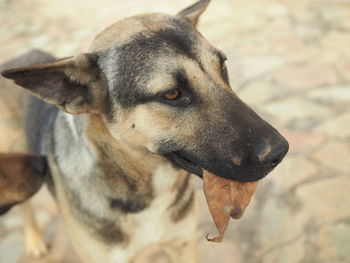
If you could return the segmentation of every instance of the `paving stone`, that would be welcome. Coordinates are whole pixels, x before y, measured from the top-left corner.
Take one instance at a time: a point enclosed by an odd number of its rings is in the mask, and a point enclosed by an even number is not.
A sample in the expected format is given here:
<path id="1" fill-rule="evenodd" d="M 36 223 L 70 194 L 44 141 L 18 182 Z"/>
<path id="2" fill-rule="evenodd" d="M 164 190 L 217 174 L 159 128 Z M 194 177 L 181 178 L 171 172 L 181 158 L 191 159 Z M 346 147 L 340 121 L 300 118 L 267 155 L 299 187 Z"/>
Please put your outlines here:
<path id="1" fill-rule="evenodd" d="M 334 86 L 325 88 L 321 88 L 313 90 L 307 93 L 307 96 L 311 98 L 321 102 L 330 104 L 343 103 L 350 103 L 350 83 L 349 85 L 339 86 Z"/>
<path id="2" fill-rule="evenodd" d="M 312 162 L 307 160 L 304 156 L 287 156 L 283 162 L 276 168 L 276 172 L 279 174 L 273 177 L 275 183 L 278 184 L 278 188 L 281 193 L 288 191 L 292 187 L 307 180 L 317 177 L 318 173 L 317 167 Z"/>
<path id="3" fill-rule="evenodd" d="M 261 25 L 263 19 L 264 21 L 264 7 L 255 3 L 251 2 L 251 3 L 245 5 L 241 8 L 236 8 L 235 12 L 231 13 L 233 14 L 233 19 L 235 20 L 241 31 L 246 31 L 253 30 L 259 27 L 259 23 Z"/>
<path id="4" fill-rule="evenodd" d="M 296 196 L 302 200 L 303 200 L 302 208 L 302 212 L 306 217 L 308 216 L 314 221 L 314 225 L 335 221 L 350 217 L 350 208 L 349 210 L 350 197 L 349 193 L 350 181 L 348 174 L 344 174 L 346 175 L 322 180 L 299 187 L 296 192 Z"/>
<path id="5" fill-rule="evenodd" d="M 289 152 L 292 153 L 299 153 L 305 150 L 309 151 L 320 145 L 325 139 L 325 135 L 324 135 L 317 131 L 318 132 L 304 132 L 295 130 L 279 129 L 279 132 L 286 138 L 289 143 Z"/>
<path id="6" fill-rule="evenodd" d="M 323 134 L 326 135 L 336 138 L 344 138 L 342 139 L 350 138 L 350 111 L 333 118 L 326 121 L 320 125 L 315 127 L 314 128 L 313 130 Z"/>
<path id="7" fill-rule="evenodd" d="M 266 15 L 270 17 L 271 18 L 275 18 L 284 17 L 288 15 L 288 9 L 283 4 L 275 2 L 271 2 L 273 3 L 269 3 L 266 7 L 266 9 L 265 11 Z"/>
<path id="8" fill-rule="evenodd" d="M 273 98 L 273 97 L 280 96 L 289 91 L 287 89 L 283 89 L 280 87 L 274 84 L 271 80 L 267 79 L 263 79 L 263 80 L 258 79 L 258 80 L 250 82 L 250 83 L 246 85 L 243 89 L 238 91 L 237 93 L 241 99 L 245 102 L 250 105 L 254 105 L 260 106 L 258 105 L 263 105 Z"/>
<path id="9" fill-rule="evenodd" d="M 270 114 L 280 121 L 283 124 L 287 126 L 291 126 L 295 128 L 306 129 L 314 123 L 329 117 L 333 114 L 330 109 L 317 103 L 305 99 L 294 97 L 290 97 L 288 98 L 271 103 L 262 108 L 263 110 Z"/>
<path id="10" fill-rule="evenodd" d="M 312 156 L 318 163 L 323 165 L 334 170 L 334 173 L 338 172 L 342 172 L 349 173 L 350 169 L 350 148 L 348 144 L 343 142 L 334 141 L 330 141 L 325 144 L 318 150 Z"/>
<path id="11" fill-rule="evenodd" d="M 336 68 L 344 79 L 348 81 L 350 81 L 350 61 L 341 61 L 336 64 Z"/>
<path id="12" fill-rule="evenodd" d="M 301 40 L 294 35 L 293 34 L 289 28 L 281 27 L 278 25 L 274 25 L 276 26 L 271 26 L 269 29 L 269 34 L 268 38 L 270 42 L 270 44 L 273 48 L 273 52 L 279 55 L 281 55 L 290 62 L 294 61 L 295 62 L 300 61 L 300 59 L 296 61 L 295 54 L 296 53 L 297 53 L 304 48 L 304 46 Z M 305 51 L 302 61 L 307 57 L 311 55 L 306 53 Z M 276 33 L 276 30 L 282 31 L 280 33 Z"/>
<path id="13" fill-rule="evenodd" d="M 265 73 L 267 73 L 273 70 L 278 68 L 284 64 L 284 62 L 280 57 L 274 56 L 265 56 L 263 57 L 262 56 L 258 57 L 244 58 L 242 63 L 243 65 L 244 78 L 247 80 L 258 77 L 259 76 Z"/>
<path id="14" fill-rule="evenodd" d="M 233 51 L 241 58 L 259 56 L 263 56 L 270 53 L 271 47 L 269 42 L 268 39 L 263 39 L 256 35 L 249 34 L 245 36 L 243 37 L 245 38 L 238 38 L 234 43 Z"/>
<path id="15" fill-rule="evenodd" d="M 307 45 L 297 38 L 300 42 L 300 45 L 290 49 L 285 52 L 281 54 L 290 64 L 304 64 L 316 61 L 319 61 L 323 63 L 329 63 L 329 61 L 325 60 L 323 60 L 324 56 L 324 51 L 321 47 L 317 46 L 313 46 Z"/>
<path id="16" fill-rule="evenodd" d="M 330 233 L 327 245 L 333 247 L 338 258 L 340 258 L 344 259 L 344 262 L 350 262 L 350 252 L 349 254 L 350 248 L 350 224 L 348 220 L 347 222 L 343 222 L 336 224 L 330 226 Z"/>
<path id="17" fill-rule="evenodd" d="M 348 58 L 350 54 L 350 51 L 347 44 L 350 40 L 350 35 L 348 34 L 344 34 L 343 32 L 339 31 L 333 31 L 326 34 L 324 35 L 320 44 L 322 45 L 324 52 L 324 56 L 328 58 L 328 60 L 337 63 L 344 58 Z"/>
<path id="18" fill-rule="evenodd" d="M 259 241 L 262 251 L 267 251 L 276 246 L 280 244 L 288 242 L 294 239 L 299 236 L 303 234 L 303 226 L 307 220 L 302 214 L 294 214 L 291 208 L 286 203 L 282 201 L 277 198 L 272 198 L 270 197 L 264 205 L 261 211 L 261 218 L 259 218 Z M 279 192 L 279 188 L 275 190 Z"/>
<path id="19" fill-rule="evenodd" d="M 304 242 L 304 238 L 300 238 L 296 240 L 296 241 L 279 246 L 275 249 L 263 255 L 262 263 L 266 263 L 300 263 L 304 255 L 304 249 L 305 251 Z"/>
<path id="20" fill-rule="evenodd" d="M 292 87 L 299 89 L 305 89 L 319 86 L 336 84 L 338 80 L 336 75 L 332 67 L 328 65 L 314 63 L 316 64 L 296 65 L 288 65 L 277 71 L 274 77 L 280 83 L 287 86 Z"/>
<path id="21" fill-rule="evenodd" d="M 298 210 L 292 210 L 288 203 L 282 202 L 275 198 L 271 198 L 266 201 L 262 210 L 262 218 L 259 218 L 259 235 L 262 253 L 263 262 L 305 262 L 300 259 L 310 257 L 314 259 L 318 258 L 318 254 L 311 254 L 315 251 L 306 251 L 311 244 L 319 248 L 316 253 L 322 251 L 328 259 L 317 262 L 329 262 L 342 256 L 347 246 L 340 242 L 349 238 L 345 233 L 341 235 L 339 231 L 334 234 L 322 232 L 322 225 L 331 222 L 336 222 L 343 218 L 349 218 L 350 212 L 347 208 L 350 197 L 348 194 L 348 188 L 350 185 L 350 180 L 347 176 L 317 181 L 312 183 L 302 185 L 297 189 L 295 198 L 299 199 L 300 205 Z M 334 189 L 337 189 L 335 194 Z"/>
<path id="22" fill-rule="evenodd" d="M 215 243 L 204 241 L 199 244 L 199 248 L 202 261 L 200 262 L 207 263 L 219 262 L 222 263 L 233 263 L 231 262 L 239 263 L 243 263 L 242 259 L 240 257 L 240 253 L 236 246 L 233 242 Z"/>

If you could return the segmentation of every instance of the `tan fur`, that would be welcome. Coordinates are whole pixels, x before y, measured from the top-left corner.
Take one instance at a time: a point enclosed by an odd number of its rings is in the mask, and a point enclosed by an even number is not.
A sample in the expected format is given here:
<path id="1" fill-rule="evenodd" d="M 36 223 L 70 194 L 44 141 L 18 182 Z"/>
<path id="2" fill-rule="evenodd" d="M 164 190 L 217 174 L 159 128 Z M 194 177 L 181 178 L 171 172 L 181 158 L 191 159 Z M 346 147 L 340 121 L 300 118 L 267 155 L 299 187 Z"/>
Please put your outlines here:
<path id="1" fill-rule="evenodd" d="M 134 35 L 139 32 L 147 35 L 147 31 L 155 30 L 160 29 L 165 19 L 170 16 L 160 13 L 154 13 L 152 14 L 143 14 L 123 19 L 115 23 L 108 27 L 96 36 L 90 48 L 89 47 L 89 52 L 94 52 L 108 49 L 113 45 L 117 45 L 122 43 L 126 43 Z"/>
<path id="2" fill-rule="evenodd" d="M 149 154 L 134 150 L 122 141 L 115 140 L 109 132 L 104 123 L 102 118 L 98 115 L 91 115 L 87 129 L 87 137 L 91 140 L 99 155 L 99 161 L 98 166 L 100 166 L 106 176 L 107 177 L 102 178 L 109 186 L 111 191 L 122 193 L 125 191 L 124 195 L 129 196 L 135 195 L 135 198 L 141 196 L 145 202 L 149 202 L 153 194 L 151 183 L 152 176 L 149 172 L 153 167 L 157 167 L 162 160 L 159 157 L 155 156 L 151 162 L 143 163 L 139 162 L 139 160 L 145 159 L 143 155 L 149 155 Z M 116 159 L 122 171 L 127 171 L 127 177 L 114 177 L 114 174 L 118 173 L 118 171 L 114 171 Z M 137 167 L 132 165 L 137 163 Z"/>
<path id="3" fill-rule="evenodd" d="M 143 263 L 145 259 L 142 253 L 155 244 L 150 244 L 146 245 L 143 243 L 144 231 L 151 231 L 146 234 L 151 235 L 160 236 L 161 241 L 157 242 L 159 250 L 163 253 L 170 254 L 171 262 L 199 263 L 199 259 L 196 241 L 196 227 L 199 209 L 196 200 L 193 208 L 181 223 L 175 224 L 171 218 L 167 218 L 159 207 L 168 208 L 172 202 L 177 192 L 175 189 L 181 185 L 186 176 L 183 171 L 175 171 L 169 167 L 165 167 L 164 171 L 168 171 L 169 175 L 163 172 L 159 173 L 166 180 L 163 184 L 159 178 L 153 178 L 152 186 L 157 193 L 157 200 L 153 204 L 156 214 L 149 214 L 149 211 L 141 212 L 137 220 L 130 218 L 123 219 L 122 229 L 127 231 L 128 237 L 127 241 L 122 246 L 117 248 L 97 241 L 85 230 L 84 226 L 73 217 L 69 207 L 69 201 L 65 193 L 64 186 L 59 176 L 55 178 L 56 184 L 55 192 L 58 204 L 72 242 L 79 256 L 87 263 L 93 263 L 100 262 L 102 258 L 105 263 L 125 262 L 132 263 Z M 51 166 L 52 175 L 58 175 L 59 171 L 57 167 Z M 162 233 L 155 233 L 148 229 L 162 229 Z M 147 225 L 140 223 L 144 221 L 150 222 Z M 191 186 L 193 183 L 193 179 L 191 176 Z M 155 262 L 151 259 L 148 263 Z M 180 258 L 182 261 L 175 261 Z M 149 224 L 153 222 L 153 225 Z M 53 162 L 53 160 L 48 161 Z"/>

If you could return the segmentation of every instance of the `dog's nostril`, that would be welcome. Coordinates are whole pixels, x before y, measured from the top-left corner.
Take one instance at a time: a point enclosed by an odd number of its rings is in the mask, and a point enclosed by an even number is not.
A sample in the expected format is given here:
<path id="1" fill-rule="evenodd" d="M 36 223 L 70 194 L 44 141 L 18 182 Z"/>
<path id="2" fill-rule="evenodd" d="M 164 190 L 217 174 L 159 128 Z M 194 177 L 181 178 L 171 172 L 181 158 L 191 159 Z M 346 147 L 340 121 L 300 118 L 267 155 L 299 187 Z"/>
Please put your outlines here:
<path id="1" fill-rule="evenodd" d="M 272 167 L 276 167 L 279 163 L 280 162 L 279 159 L 274 159 L 273 161 L 272 159 L 271 165 Z"/>

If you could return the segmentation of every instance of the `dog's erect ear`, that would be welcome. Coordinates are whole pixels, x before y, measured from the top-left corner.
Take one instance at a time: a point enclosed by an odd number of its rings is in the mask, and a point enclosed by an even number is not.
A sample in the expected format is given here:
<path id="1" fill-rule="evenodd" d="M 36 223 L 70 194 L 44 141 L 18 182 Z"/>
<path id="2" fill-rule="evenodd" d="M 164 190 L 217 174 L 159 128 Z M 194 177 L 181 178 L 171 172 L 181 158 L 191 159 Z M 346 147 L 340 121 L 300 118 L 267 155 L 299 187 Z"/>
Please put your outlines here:
<path id="1" fill-rule="evenodd" d="M 181 11 L 177 16 L 181 17 L 186 20 L 194 26 L 196 26 L 198 22 L 199 18 L 206 9 L 211 0 L 200 0 L 200 1 Z"/>
<path id="2" fill-rule="evenodd" d="M 33 66 L 6 70 L 1 73 L 5 78 L 13 79 L 15 83 L 23 87 L 35 96 L 47 102 L 55 105 L 69 113 L 74 114 L 98 112 L 103 96 L 105 92 L 101 83 L 101 78 L 100 71 L 97 64 L 97 55 L 91 54 L 82 54 L 77 56 L 63 59 L 48 63 Z"/>

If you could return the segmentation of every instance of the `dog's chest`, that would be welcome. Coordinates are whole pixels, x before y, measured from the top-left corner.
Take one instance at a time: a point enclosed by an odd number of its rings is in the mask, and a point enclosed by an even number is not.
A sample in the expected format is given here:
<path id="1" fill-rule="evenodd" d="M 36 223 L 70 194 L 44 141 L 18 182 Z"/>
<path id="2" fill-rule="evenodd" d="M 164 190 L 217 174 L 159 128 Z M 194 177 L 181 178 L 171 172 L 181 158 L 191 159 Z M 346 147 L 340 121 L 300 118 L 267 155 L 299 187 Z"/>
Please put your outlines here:
<path id="1" fill-rule="evenodd" d="M 172 216 L 174 209 L 173 205 L 179 194 L 178 188 L 183 186 L 185 180 L 179 180 L 179 173 L 168 164 L 160 167 L 154 172 L 152 180 L 154 191 L 154 198 L 149 206 L 140 212 L 136 213 L 131 213 L 120 218 L 116 224 L 116 228 L 121 230 L 125 238 L 123 243 L 112 243 L 100 242 L 100 240 L 92 235 L 87 234 L 86 229 L 75 219 L 69 213 L 63 213 L 64 217 L 68 218 L 68 227 L 74 245 L 83 258 L 89 258 L 90 262 L 123 263 L 128 262 L 144 249 L 153 244 L 162 244 L 170 242 L 174 240 L 184 242 L 191 240 L 194 235 L 196 227 L 196 209 L 191 209 L 186 216 L 176 223 Z M 193 192 L 192 180 L 188 180 L 186 189 L 183 193 L 184 197 L 188 197 L 190 192 Z M 101 207 L 94 212 L 101 213 Z M 112 233 L 113 229 L 105 231 Z"/>
<path id="2" fill-rule="evenodd" d="M 135 214 L 131 214 L 128 216 L 123 224 L 123 229 L 130 233 L 132 242 L 144 242 L 147 238 L 149 242 L 157 242 L 161 240 L 165 233 L 165 226 L 171 225 L 170 208 L 171 204 L 176 197 L 176 193 L 172 187 L 174 185 L 175 181 L 174 175 L 164 169 L 160 168 L 153 176 L 153 184 L 155 193 L 155 197 L 150 206 L 139 213 Z"/>
<path id="3" fill-rule="evenodd" d="M 130 247 L 137 247 L 141 248 L 154 243 L 163 243 L 170 242 L 175 239 L 191 240 L 196 223 L 194 216 L 194 209 L 188 213 L 188 215 L 178 222 L 174 222 L 174 218 L 172 215 L 176 208 L 174 204 L 179 194 L 179 187 L 184 187 L 184 181 L 186 184 L 186 188 L 182 194 L 185 199 L 189 198 L 189 194 L 193 192 L 193 188 L 192 180 L 186 180 L 186 175 L 179 182 L 178 174 L 167 166 L 165 166 L 158 169 L 153 176 L 153 185 L 156 193 L 156 197 L 148 208 L 137 214 L 128 216 L 122 225 L 123 229 L 129 234 Z"/>

